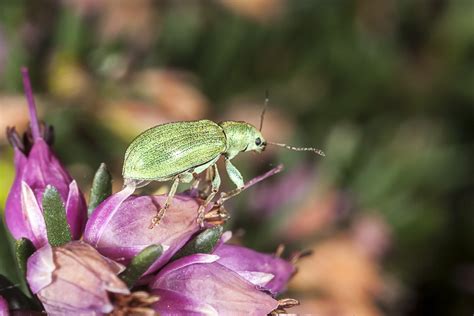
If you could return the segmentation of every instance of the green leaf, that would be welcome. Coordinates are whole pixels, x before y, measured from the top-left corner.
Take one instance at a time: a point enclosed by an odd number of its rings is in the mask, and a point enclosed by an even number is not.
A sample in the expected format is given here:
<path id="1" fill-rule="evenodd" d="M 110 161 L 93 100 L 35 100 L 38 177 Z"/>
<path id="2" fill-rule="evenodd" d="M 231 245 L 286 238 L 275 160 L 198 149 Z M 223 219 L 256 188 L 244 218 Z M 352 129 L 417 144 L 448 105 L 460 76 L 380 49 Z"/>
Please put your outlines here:
<path id="1" fill-rule="evenodd" d="M 26 281 L 27 263 L 28 258 L 37 250 L 34 245 L 29 239 L 25 238 L 21 238 L 15 242 L 15 249 L 17 264 L 18 269 L 22 276 L 22 282 L 20 288 L 26 288 L 25 294 L 27 291 L 31 298 L 30 302 L 36 309 L 41 310 L 41 304 L 34 294 L 33 294 L 28 286 Z"/>
<path id="2" fill-rule="evenodd" d="M 29 239 L 25 238 L 22 238 L 16 241 L 16 254 L 17 262 L 19 269 L 23 276 L 26 276 L 26 267 L 28 258 L 34 253 L 36 249 L 35 248 L 33 244 Z"/>
<path id="3" fill-rule="evenodd" d="M 120 278 L 126 283 L 129 288 L 131 288 L 154 262 L 160 257 L 163 251 L 163 247 L 160 245 L 150 245 L 144 249 L 133 258 L 131 262 L 125 270 L 120 274 Z"/>
<path id="4" fill-rule="evenodd" d="M 212 253 L 223 232 L 223 226 L 217 226 L 212 228 L 207 229 L 199 234 L 190 241 L 175 254 L 171 260 L 175 260 L 183 257 L 197 253 Z"/>
<path id="5" fill-rule="evenodd" d="M 10 242 L 9 234 L 6 229 L 3 221 L 0 215 L 0 274 L 4 275 L 14 282 L 19 282 L 21 279 L 18 272 L 17 267 L 15 263 L 13 249 L 12 245 Z"/>
<path id="6" fill-rule="evenodd" d="M 16 309 L 32 309 L 36 308 L 36 305 L 20 290 L 19 285 L 14 284 L 5 276 L 0 274 L 0 284 L 1 296 L 6 299 L 11 310 Z"/>
<path id="7" fill-rule="evenodd" d="M 43 195 L 43 199 L 42 201 L 44 217 L 47 231 L 48 240 L 51 246 L 60 246 L 68 242 L 72 239 L 68 223 L 66 217 L 66 211 L 64 205 L 58 192 L 52 185 L 48 185 Z"/>
<path id="8" fill-rule="evenodd" d="M 88 210 L 89 216 L 97 206 L 108 197 L 112 194 L 112 177 L 105 164 L 106 163 L 101 163 L 94 177 L 90 194 L 90 199 L 88 207 Z"/>

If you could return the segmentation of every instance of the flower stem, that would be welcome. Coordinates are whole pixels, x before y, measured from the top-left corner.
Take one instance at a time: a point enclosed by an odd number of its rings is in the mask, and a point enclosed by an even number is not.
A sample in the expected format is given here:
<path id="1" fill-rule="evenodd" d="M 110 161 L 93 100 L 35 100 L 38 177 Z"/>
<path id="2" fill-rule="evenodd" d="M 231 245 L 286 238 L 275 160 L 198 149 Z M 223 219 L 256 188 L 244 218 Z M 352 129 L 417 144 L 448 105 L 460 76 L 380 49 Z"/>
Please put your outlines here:
<path id="1" fill-rule="evenodd" d="M 21 67 L 21 71 L 23 79 L 23 84 L 28 104 L 30 116 L 30 122 L 33 138 L 34 142 L 35 141 L 41 138 L 40 128 L 38 120 L 37 112 L 30 81 L 28 70 L 26 67 Z"/>

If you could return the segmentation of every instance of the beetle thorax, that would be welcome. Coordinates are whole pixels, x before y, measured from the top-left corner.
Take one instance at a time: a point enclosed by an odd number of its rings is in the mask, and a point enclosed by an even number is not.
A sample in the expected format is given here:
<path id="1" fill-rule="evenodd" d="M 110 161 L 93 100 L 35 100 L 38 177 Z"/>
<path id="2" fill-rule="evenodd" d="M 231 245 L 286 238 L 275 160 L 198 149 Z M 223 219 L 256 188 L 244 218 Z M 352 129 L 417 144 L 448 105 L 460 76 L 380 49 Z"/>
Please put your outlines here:
<path id="1" fill-rule="evenodd" d="M 256 137 L 260 137 L 263 142 L 263 138 L 260 132 L 253 126 L 245 122 L 237 121 L 227 121 L 219 123 L 219 124 L 223 129 L 226 136 L 227 148 L 225 153 L 230 159 L 236 156 L 239 152 L 248 151 L 254 150 L 259 151 L 255 144 Z"/>

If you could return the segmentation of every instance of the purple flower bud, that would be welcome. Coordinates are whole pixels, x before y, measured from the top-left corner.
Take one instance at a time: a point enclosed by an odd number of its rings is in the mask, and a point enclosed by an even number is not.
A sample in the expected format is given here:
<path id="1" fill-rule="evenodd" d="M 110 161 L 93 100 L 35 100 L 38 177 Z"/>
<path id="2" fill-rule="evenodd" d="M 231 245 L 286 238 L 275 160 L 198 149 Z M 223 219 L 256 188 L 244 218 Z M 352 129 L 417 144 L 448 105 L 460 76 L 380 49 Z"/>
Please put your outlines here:
<path id="1" fill-rule="evenodd" d="M 197 222 L 197 211 L 200 204 L 195 198 L 185 194 L 176 195 L 161 222 L 152 229 L 149 229 L 151 220 L 165 203 L 166 195 L 154 196 L 129 196 L 133 193 L 134 187 L 125 187 L 123 190 L 113 195 L 99 205 L 88 221 L 84 234 L 84 240 L 92 245 L 102 254 L 121 263 L 128 264 L 133 257 L 150 244 L 161 244 L 164 250 L 162 255 L 148 270 L 145 274 L 153 272 L 165 264 L 200 228 Z"/>
<path id="2" fill-rule="evenodd" d="M 245 247 L 234 245 L 222 244 L 215 249 L 214 254 L 220 257 L 218 263 L 236 272 L 242 277 L 248 281 L 265 289 L 274 294 L 278 294 L 285 290 L 289 280 L 295 271 L 295 267 L 289 262 L 274 255 L 261 253 Z"/>
<path id="3" fill-rule="evenodd" d="M 74 239 L 79 239 L 85 224 L 87 212 L 85 200 L 76 183 L 60 163 L 41 134 L 41 130 L 36 115 L 36 109 L 28 79 L 27 71 L 23 69 L 24 83 L 29 105 L 31 120 L 31 127 L 33 144 L 23 144 L 13 127 L 7 131 L 10 141 L 14 147 L 14 161 L 16 172 L 15 179 L 6 202 L 5 213 L 7 226 L 12 234 L 16 239 L 23 237 L 30 239 L 37 248 L 47 243 L 46 231 L 42 211 L 42 196 L 47 185 L 52 185 L 57 189 L 65 205 L 67 221 Z"/>
<path id="4" fill-rule="evenodd" d="M 158 295 L 161 299 L 153 306 L 160 315 L 193 314 L 232 315 L 266 315 L 278 307 L 278 302 L 269 295 L 258 290 L 255 285 L 248 282 L 233 271 L 218 263 L 219 257 L 215 255 L 195 254 L 175 261 L 163 268 L 152 281 L 150 286 L 153 294 Z"/>
<path id="5" fill-rule="evenodd" d="M 0 316 L 4 316 L 9 315 L 9 308 L 8 303 L 1 295 L 0 298 Z"/>
<path id="6" fill-rule="evenodd" d="M 83 314 L 108 313 L 114 309 L 109 297 L 110 293 L 129 294 L 128 288 L 116 275 L 123 270 L 123 266 L 108 259 L 99 254 L 95 249 L 86 243 L 79 241 L 73 241 L 63 246 L 53 248 L 47 244 L 34 253 L 27 261 L 27 280 L 32 292 L 38 296 L 48 314 L 73 315 Z"/>

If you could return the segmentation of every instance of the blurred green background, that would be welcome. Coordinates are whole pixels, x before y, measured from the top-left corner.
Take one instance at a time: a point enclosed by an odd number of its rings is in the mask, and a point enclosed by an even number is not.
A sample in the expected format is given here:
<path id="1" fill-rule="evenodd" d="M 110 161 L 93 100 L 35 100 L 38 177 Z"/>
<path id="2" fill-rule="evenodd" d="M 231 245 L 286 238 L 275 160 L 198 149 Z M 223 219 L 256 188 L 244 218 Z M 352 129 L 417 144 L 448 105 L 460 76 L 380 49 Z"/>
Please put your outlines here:
<path id="1" fill-rule="evenodd" d="M 104 161 L 114 173 L 114 188 L 119 189 L 122 157 L 128 143 L 144 129 L 163 122 L 207 118 L 244 120 L 257 125 L 266 90 L 270 91 L 270 104 L 262 131 L 269 140 L 318 147 L 326 151 L 326 158 L 274 148 L 259 156 L 243 153 L 234 161 L 247 180 L 283 161 L 285 171 L 249 189 L 226 206 L 234 218 L 229 226 L 243 244 L 273 252 L 279 243 L 287 244 L 286 257 L 299 249 L 313 249 L 313 255 L 300 260 L 300 271 L 290 285 L 288 295 L 300 299 L 303 305 L 291 311 L 330 315 L 471 315 L 474 310 L 474 168 L 472 162 L 474 147 L 474 1 L 400 1 L 248 0 L 176 1 L 120 0 L 17 1 L 3 0 L 0 5 L 0 129 L 14 125 L 24 131 L 28 121 L 19 68 L 25 64 L 30 70 L 41 118 L 56 127 L 55 151 L 87 193 L 96 168 Z M 0 136 L 0 207 L 3 207 L 14 174 L 11 149 L 3 132 Z M 225 174 L 225 188 L 232 188 Z"/>

